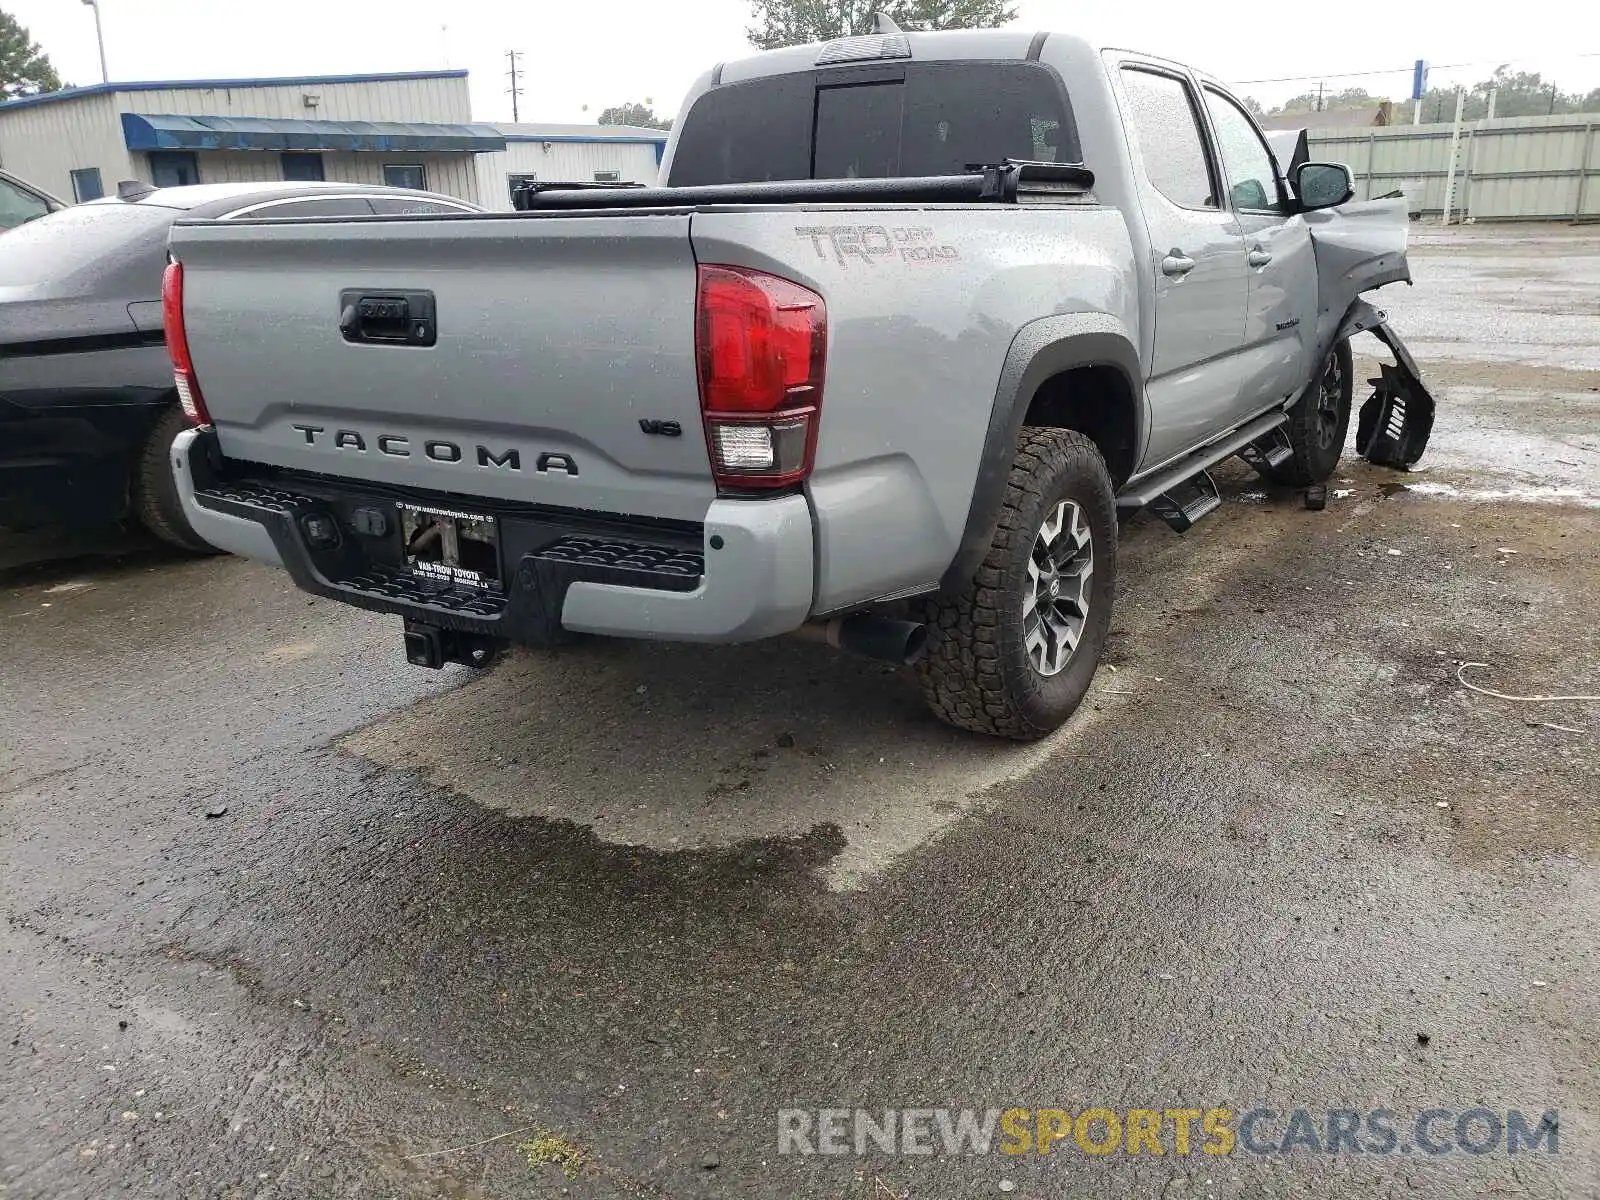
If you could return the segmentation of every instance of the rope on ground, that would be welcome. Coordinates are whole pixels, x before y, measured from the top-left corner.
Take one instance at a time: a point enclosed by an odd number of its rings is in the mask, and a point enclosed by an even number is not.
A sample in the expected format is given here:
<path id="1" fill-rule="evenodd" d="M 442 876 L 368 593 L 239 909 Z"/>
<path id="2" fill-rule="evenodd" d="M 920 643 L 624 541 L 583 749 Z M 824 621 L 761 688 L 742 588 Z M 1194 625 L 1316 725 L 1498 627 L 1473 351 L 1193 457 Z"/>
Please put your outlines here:
<path id="1" fill-rule="evenodd" d="M 1490 697 L 1513 702 L 1568 702 L 1573 703 L 1600 702 L 1600 695 L 1512 695 L 1486 688 L 1470 682 L 1463 675 L 1468 668 L 1488 668 L 1492 664 L 1477 662 L 1468 662 L 1464 661 L 1459 664 L 1457 674 L 1459 682 L 1468 689 Z"/>
<path id="2" fill-rule="evenodd" d="M 475 1142 L 460 1146 L 403 1156 L 406 1161 L 457 1153 L 462 1151 L 481 1147 L 503 1139 L 534 1130 L 536 1126 L 527 1126 L 509 1131 Z"/>

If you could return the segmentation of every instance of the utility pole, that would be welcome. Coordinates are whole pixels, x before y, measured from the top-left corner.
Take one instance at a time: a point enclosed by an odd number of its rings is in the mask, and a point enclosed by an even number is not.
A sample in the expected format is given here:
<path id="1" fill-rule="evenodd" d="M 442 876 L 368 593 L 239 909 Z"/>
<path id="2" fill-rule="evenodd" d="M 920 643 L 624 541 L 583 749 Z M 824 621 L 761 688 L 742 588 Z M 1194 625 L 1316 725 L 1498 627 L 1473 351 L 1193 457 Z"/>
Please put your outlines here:
<path id="1" fill-rule="evenodd" d="M 513 119 L 513 123 L 520 121 L 519 110 L 519 99 L 522 88 L 519 82 L 519 69 L 522 52 L 515 50 L 506 51 L 509 64 L 508 74 L 510 81 L 509 93 L 511 97 Z"/>
<path id="2" fill-rule="evenodd" d="M 1324 110 L 1324 89 L 1325 85 L 1323 81 L 1319 81 L 1318 86 L 1316 109 L 1319 113 Z"/>
<path id="3" fill-rule="evenodd" d="M 83 4 L 92 8 L 94 15 L 101 73 L 103 83 L 109 82 L 100 12 L 98 5 L 98 0 L 82 0 Z"/>

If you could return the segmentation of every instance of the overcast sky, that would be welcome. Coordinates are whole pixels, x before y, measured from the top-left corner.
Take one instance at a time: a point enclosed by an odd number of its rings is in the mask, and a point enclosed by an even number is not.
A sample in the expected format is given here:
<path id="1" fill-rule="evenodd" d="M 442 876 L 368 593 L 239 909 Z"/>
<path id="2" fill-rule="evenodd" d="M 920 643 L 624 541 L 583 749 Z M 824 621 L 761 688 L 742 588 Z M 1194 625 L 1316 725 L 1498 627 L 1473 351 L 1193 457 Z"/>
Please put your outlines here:
<path id="1" fill-rule="evenodd" d="M 523 50 L 522 120 L 588 121 L 612 103 L 649 98 L 663 115 L 672 113 L 697 73 L 714 62 L 746 54 L 747 0 L 581 0 L 569 4 L 540 0 L 276 0 L 270 5 L 246 5 L 227 0 L 100 0 L 110 72 L 114 81 L 372 72 L 453 67 L 470 69 L 475 118 L 508 121 L 504 50 Z M 1311 86 L 1322 72 L 1330 90 L 1357 84 L 1376 94 L 1407 95 L 1411 60 L 1473 65 L 1434 72 L 1433 83 L 1473 82 L 1502 62 L 1544 73 L 1570 91 L 1600 86 L 1600 52 L 1600 28 L 1600 6 L 1589 0 L 1527 0 L 1514 4 L 1381 2 L 1304 3 L 1264 10 L 1180 0 L 1134 0 L 1086 5 L 1080 0 L 1020 0 L 1019 26 L 1076 32 L 1101 43 L 1129 46 L 1192 63 L 1230 82 L 1307 75 L 1287 83 L 1242 83 L 1240 89 L 1270 105 Z M 78 0 L 0 0 L 43 46 L 65 80 L 79 84 L 99 82 L 92 11 Z M 1397 68 L 1397 74 L 1343 79 L 1335 74 Z M 1323 7 L 1335 16 L 1322 23 L 1314 15 Z"/>

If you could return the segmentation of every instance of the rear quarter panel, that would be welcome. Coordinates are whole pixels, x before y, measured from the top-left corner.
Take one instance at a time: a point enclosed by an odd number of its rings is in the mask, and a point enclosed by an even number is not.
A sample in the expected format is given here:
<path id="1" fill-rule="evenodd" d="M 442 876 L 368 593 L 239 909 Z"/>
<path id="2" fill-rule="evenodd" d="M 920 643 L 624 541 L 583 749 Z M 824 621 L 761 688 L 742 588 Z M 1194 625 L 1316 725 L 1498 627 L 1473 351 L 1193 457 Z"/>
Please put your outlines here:
<path id="1" fill-rule="evenodd" d="M 816 469 L 807 487 L 817 526 L 818 614 L 934 588 L 960 545 L 1006 352 L 1022 327 L 1044 317 L 1081 313 L 1103 314 L 1137 346 L 1138 296 L 1127 227 L 1119 210 L 1090 204 L 701 212 L 691 227 L 697 261 L 753 267 L 789 277 L 819 292 L 827 303 L 829 343 Z"/>

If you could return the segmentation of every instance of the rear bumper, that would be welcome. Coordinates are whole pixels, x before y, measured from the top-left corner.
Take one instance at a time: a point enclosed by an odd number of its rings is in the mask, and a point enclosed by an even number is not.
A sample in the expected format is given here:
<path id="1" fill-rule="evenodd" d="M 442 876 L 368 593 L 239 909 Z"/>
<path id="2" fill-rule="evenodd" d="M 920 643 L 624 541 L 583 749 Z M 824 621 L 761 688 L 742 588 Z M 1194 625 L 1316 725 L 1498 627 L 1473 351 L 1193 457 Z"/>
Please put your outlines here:
<path id="1" fill-rule="evenodd" d="M 373 611 L 394 613 L 420 623 L 517 643 L 548 644 L 565 631 L 666 640 L 738 643 L 792 631 L 805 621 L 812 606 L 814 549 L 810 511 L 803 496 L 712 501 L 702 524 L 615 520 L 451 497 L 415 496 L 340 480 L 242 477 L 224 470 L 213 430 L 197 429 L 180 434 L 173 447 L 174 469 L 183 510 L 199 535 L 221 549 L 284 567 L 303 590 Z M 492 511 L 501 526 L 502 586 L 489 591 L 422 580 L 402 567 L 397 530 L 382 538 L 358 534 L 349 517 L 356 508 L 392 510 L 397 501 Z M 333 548 L 314 549 L 305 537 L 304 520 L 311 513 L 334 516 L 342 536 Z"/>

